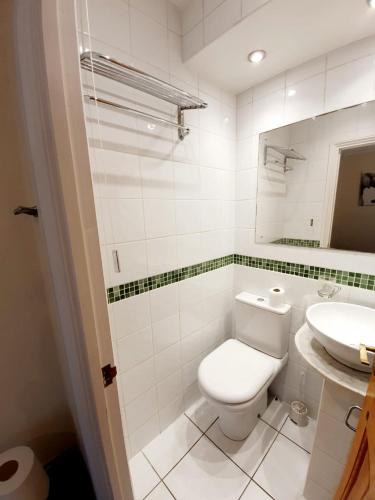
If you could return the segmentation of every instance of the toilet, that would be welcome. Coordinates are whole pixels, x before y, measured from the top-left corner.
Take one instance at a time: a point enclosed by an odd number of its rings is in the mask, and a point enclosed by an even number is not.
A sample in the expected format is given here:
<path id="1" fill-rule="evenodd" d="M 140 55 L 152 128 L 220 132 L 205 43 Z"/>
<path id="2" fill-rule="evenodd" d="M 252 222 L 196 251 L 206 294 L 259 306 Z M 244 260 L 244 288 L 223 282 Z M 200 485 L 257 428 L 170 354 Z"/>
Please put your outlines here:
<path id="1" fill-rule="evenodd" d="M 288 346 L 291 312 L 291 306 L 287 304 L 272 306 L 267 298 L 256 296 L 245 291 L 235 297 L 235 338 L 227 340 L 203 359 L 199 367 L 198 374 L 199 387 L 202 394 L 217 411 L 219 416 L 219 425 L 223 433 L 232 440 L 243 440 L 249 435 L 257 423 L 258 417 L 265 411 L 267 404 L 267 389 L 286 363 L 288 355 Z"/>

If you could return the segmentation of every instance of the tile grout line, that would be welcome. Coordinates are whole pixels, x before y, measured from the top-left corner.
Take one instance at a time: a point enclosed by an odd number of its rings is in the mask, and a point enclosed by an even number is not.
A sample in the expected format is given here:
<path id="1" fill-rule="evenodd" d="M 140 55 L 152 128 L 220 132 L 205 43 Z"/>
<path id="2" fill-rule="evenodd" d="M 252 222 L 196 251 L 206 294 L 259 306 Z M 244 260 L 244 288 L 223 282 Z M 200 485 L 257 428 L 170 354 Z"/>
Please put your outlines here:
<path id="1" fill-rule="evenodd" d="M 299 448 L 304 451 L 310 455 L 312 454 L 302 446 L 294 441 L 289 437 L 284 434 L 280 431 L 279 434 L 284 437 L 289 441 L 294 444 Z"/>
<path id="2" fill-rule="evenodd" d="M 164 481 L 164 480 L 177 466 L 188 454 L 197 443 L 201 440 L 204 435 L 203 432 L 202 434 L 199 438 L 188 450 L 176 463 L 163 477 L 163 483 Z"/>
<path id="3" fill-rule="evenodd" d="M 259 464 L 256 468 L 251 478 L 253 481 L 253 479 L 269 453 L 273 446 L 279 434 L 279 431 L 271 426 L 265 422 L 263 423 L 265 423 L 274 430 L 276 431 L 276 434 L 270 446 L 263 457 Z M 269 494 L 268 491 L 267 494 Z"/>
<path id="4" fill-rule="evenodd" d="M 301 445 L 288 436 L 284 434 L 283 433 L 282 431 L 289 418 L 293 424 L 296 425 L 290 418 L 289 415 L 288 415 L 280 429 L 279 433 L 284 437 L 293 443 L 306 452 L 310 455 L 311 455 L 311 452 L 310 452 Z"/>
<path id="5" fill-rule="evenodd" d="M 274 497 L 261 486 L 258 482 L 253 479 L 252 478 L 252 482 L 253 482 L 264 492 L 273 500 L 275 500 L 275 497 Z"/>
<path id="6" fill-rule="evenodd" d="M 222 453 L 223 453 L 225 457 L 229 460 L 242 472 L 251 480 L 251 476 L 244 470 L 228 455 L 207 435 L 205 433 L 205 437 Z"/>
<path id="7" fill-rule="evenodd" d="M 279 433 L 279 431 L 271 426 L 266 422 L 262 420 L 262 422 L 272 428 L 276 433 L 276 435 L 271 444 L 265 455 L 262 459 L 259 465 L 256 470 L 252 476 L 247 472 L 238 464 L 223 450 L 213 441 L 207 433 L 211 428 L 217 421 L 219 418 L 218 416 L 207 429 L 203 434 L 216 448 L 220 451 L 239 469 L 250 479 L 250 483 L 259 467 L 263 461 L 263 460 L 268 453 L 272 447 Z M 189 420 L 200 430 L 201 430 L 190 418 L 190 417 L 186 415 Z M 242 496 L 243 492 L 241 495 Z"/>
<path id="8" fill-rule="evenodd" d="M 154 467 L 151 462 L 143 452 L 142 450 L 142 453 L 145 458 L 160 480 L 156 486 L 146 495 L 143 500 L 146 500 L 149 495 L 161 484 L 163 484 L 169 492 L 173 498 L 173 499 L 177 500 L 173 493 L 172 492 L 167 485 L 167 484 L 164 483 L 163 479 Z"/>
<path id="9" fill-rule="evenodd" d="M 252 481 L 251 477 L 249 480 L 249 481 L 242 492 L 238 498 L 238 500 L 242 500 L 241 499 L 246 491 L 250 485 Z"/>
<path id="10" fill-rule="evenodd" d="M 311 453 L 287 436 L 281 432 L 285 425 L 289 417 L 287 415 L 279 430 L 258 416 L 259 420 L 276 432 L 276 434 L 264 456 L 262 458 L 259 464 L 252 475 L 248 473 L 241 467 L 223 450 L 207 435 L 207 433 L 219 419 L 217 416 L 204 432 L 184 411 L 183 414 L 187 419 L 191 423 L 201 432 L 201 436 L 191 445 L 187 451 L 163 477 L 155 468 L 142 449 L 141 452 L 160 480 L 156 486 L 144 497 L 144 500 L 162 483 L 166 488 L 173 498 L 175 500 L 177 500 L 173 493 L 167 485 L 164 480 L 189 453 L 202 438 L 205 437 L 231 462 L 249 479 L 249 481 L 238 499 L 239 500 L 241 499 L 252 481 L 271 498 L 275 500 L 271 494 L 254 479 L 256 474 L 273 447 L 279 435 L 281 435 L 293 444 L 310 455 Z"/>
<path id="11" fill-rule="evenodd" d="M 265 489 L 259 484 L 257 482 L 254 478 L 260 467 L 273 447 L 278 436 L 281 435 L 287 439 L 287 440 L 295 445 L 307 453 L 311 456 L 311 453 L 310 453 L 291 439 L 284 435 L 281 431 L 283 428 L 289 417 L 287 416 L 279 430 L 276 429 L 269 424 L 263 420 L 262 421 L 268 425 L 273 429 L 277 431 L 277 433 L 270 447 L 267 452 L 264 456 L 252 477 L 252 481 L 259 487 L 264 491 L 273 499 L 275 498 Z"/>

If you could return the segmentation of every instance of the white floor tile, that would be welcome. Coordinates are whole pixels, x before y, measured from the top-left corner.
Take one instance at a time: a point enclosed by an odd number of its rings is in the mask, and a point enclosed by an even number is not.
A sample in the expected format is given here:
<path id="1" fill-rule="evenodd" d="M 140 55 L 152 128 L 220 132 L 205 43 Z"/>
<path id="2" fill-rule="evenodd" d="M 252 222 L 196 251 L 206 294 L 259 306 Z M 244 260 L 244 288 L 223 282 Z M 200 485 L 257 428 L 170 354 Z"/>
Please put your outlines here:
<path id="1" fill-rule="evenodd" d="M 196 426 L 184 415 L 182 415 L 164 431 L 145 447 L 143 451 L 157 472 L 163 477 L 169 472 L 172 468 L 187 452 L 200 437 L 202 434 Z"/>
<path id="2" fill-rule="evenodd" d="M 173 497 L 163 483 L 160 483 L 146 498 L 145 500 L 173 500 Z"/>
<path id="3" fill-rule="evenodd" d="M 205 399 L 201 398 L 185 411 L 186 414 L 204 433 L 218 416 L 216 411 Z"/>
<path id="4" fill-rule="evenodd" d="M 251 482 L 241 497 L 241 500 L 270 500 L 271 498 L 268 494 L 264 492 L 261 488 L 252 481 Z"/>
<path id="5" fill-rule="evenodd" d="M 247 473 L 251 476 L 254 474 L 261 461 L 269 449 L 278 432 L 260 420 L 255 428 L 246 440 L 240 441 L 235 441 L 228 438 L 221 431 L 218 420 L 207 432 L 208 437 L 237 464 Z"/>
<path id="6" fill-rule="evenodd" d="M 134 498 L 136 500 L 142 500 L 160 481 L 160 479 L 150 465 L 142 453 L 140 452 L 129 461 L 129 465 L 133 488 Z"/>
<path id="7" fill-rule="evenodd" d="M 278 435 L 275 442 L 254 476 L 254 480 L 266 491 L 272 496 L 278 500 L 300 500 L 302 496 L 309 463 L 310 455 L 305 451 L 290 441 L 282 435 Z"/>
<path id="8" fill-rule="evenodd" d="M 240 496 L 249 481 L 248 477 L 205 437 L 202 437 L 199 441 L 173 470 L 168 475 L 165 479 L 165 482 L 175 497 L 179 500 L 237 500 Z"/>
<path id="9" fill-rule="evenodd" d="M 309 418 L 308 426 L 302 427 L 298 426 L 291 421 L 289 417 L 288 418 L 281 429 L 281 433 L 302 447 L 307 451 L 311 453 L 313 445 L 316 429 L 316 421 Z"/>
<path id="10" fill-rule="evenodd" d="M 261 419 L 276 429 L 280 430 L 284 423 L 289 413 L 289 406 L 288 404 L 277 399 L 273 399 L 267 408 L 263 415 L 261 415 Z"/>

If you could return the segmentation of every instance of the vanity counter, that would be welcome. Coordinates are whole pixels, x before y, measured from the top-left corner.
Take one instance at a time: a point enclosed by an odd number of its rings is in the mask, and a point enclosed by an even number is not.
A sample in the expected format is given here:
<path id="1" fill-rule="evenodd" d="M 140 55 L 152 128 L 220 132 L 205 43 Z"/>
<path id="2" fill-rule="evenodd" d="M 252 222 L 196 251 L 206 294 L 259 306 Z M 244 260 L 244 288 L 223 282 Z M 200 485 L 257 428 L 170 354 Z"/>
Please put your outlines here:
<path id="1" fill-rule="evenodd" d="M 369 374 L 357 371 L 342 364 L 330 356 L 324 348 L 315 338 L 309 326 L 305 323 L 299 330 L 294 338 L 297 349 L 306 362 L 321 374 L 324 378 L 315 438 L 305 485 L 304 496 L 307 500 L 331 500 L 334 496 L 343 473 L 355 434 L 345 424 L 346 415 L 350 407 L 355 405 L 362 406 L 367 390 L 369 379 Z M 351 418 L 351 423 L 355 428 L 358 424 L 358 413 Z"/>
<path id="2" fill-rule="evenodd" d="M 309 365 L 315 369 L 326 379 L 362 396 L 366 395 L 369 379 L 369 374 L 358 371 L 348 367 L 342 364 L 329 355 L 325 349 L 315 338 L 306 322 L 296 334 L 295 339 L 296 346 L 299 352 Z"/>

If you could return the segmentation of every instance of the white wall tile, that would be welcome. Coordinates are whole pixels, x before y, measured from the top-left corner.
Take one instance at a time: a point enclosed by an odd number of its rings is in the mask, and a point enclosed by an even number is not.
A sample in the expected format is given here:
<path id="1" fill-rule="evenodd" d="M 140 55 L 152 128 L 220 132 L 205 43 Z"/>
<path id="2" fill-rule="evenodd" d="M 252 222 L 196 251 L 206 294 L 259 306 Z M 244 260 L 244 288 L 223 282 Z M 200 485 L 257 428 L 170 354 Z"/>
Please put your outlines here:
<path id="1" fill-rule="evenodd" d="M 141 200 L 112 199 L 110 202 L 110 215 L 112 224 L 113 238 L 113 243 L 121 243 L 138 240 L 143 240 L 145 237 L 144 223 L 143 204 Z"/>
<path id="2" fill-rule="evenodd" d="M 180 417 L 184 410 L 184 405 L 183 396 L 179 394 L 173 401 L 163 408 L 159 410 L 159 416 L 160 428 L 161 432 L 164 430 L 175 421 Z"/>
<path id="3" fill-rule="evenodd" d="M 178 298 L 178 284 L 174 284 L 158 289 L 156 289 L 150 292 L 150 296 L 151 312 L 153 322 L 159 321 L 166 318 L 171 316 L 177 314 L 179 309 Z"/>
<path id="4" fill-rule="evenodd" d="M 101 196 L 108 198 L 141 198 L 142 195 L 139 162 L 138 156 L 108 149 L 95 148 L 96 174 L 103 174 L 105 180 L 101 192 Z"/>
<path id="5" fill-rule="evenodd" d="M 178 265 L 179 268 L 197 264 L 202 261 L 201 242 L 201 236 L 199 232 L 194 234 L 188 234 L 177 236 L 177 243 Z"/>
<path id="6" fill-rule="evenodd" d="M 183 234 L 201 232 L 201 216 L 202 206 L 201 201 L 189 200 L 176 200 L 176 224 L 177 234 Z"/>
<path id="7" fill-rule="evenodd" d="M 201 49 L 204 47 L 204 27 L 203 22 L 200 22 L 185 35 L 183 39 L 183 60 L 185 61 L 187 60 Z M 193 0 L 196 1 L 200 0 Z"/>
<path id="8" fill-rule="evenodd" d="M 126 404 L 133 400 L 148 390 L 155 385 L 155 379 L 154 362 L 153 358 L 150 358 L 146 361 L 139 364 L 134 368 L 120 375 L 121 382 L 121 386 L 123 393 L 123 402 Z"/>
<path id="9" fill-rule="evenodd" d="M 131 448 L 130 452 L 134 455 L 144 448 L 149 442 L 153 440 L 160 431 L 159 423 L 159 419 L 157 413 L 154 416 L 129 436 L 129 440 Z"/>
<path id="10" fill-rule="evenodd" d="M 130 434 L 134 432 L 147 422 L 157 411 L 157 402 L 156 389 L 152 388 L 133 401 L 127 405 L 125 409 L 128 428 Z"/>
<path id="11" fill-rule="evenodd" d="M 141 167 L 142 183 L 143 197 L 146 199 L 150 198 L 153 199 L 174 199 L 174 166 L 172 162 L 163 160 L 162 159 L 142 157 L 140 161 Z"/>
<path id="12" fill-rule="evenodd" d="M 149 16 L 161 24 L 167 25 L 167 0 L 154 0 L 151 2 L 148 0 L 130 0 L 130 5 L 140 10 L 145 14 Z"/>
<path id="13" fill-rule="evenodd" d="M 123 28 L 129 24 L 129 8 L 127 4 L 121 0 L 109 0 L 104 4 L 99 0 L 88 0 L 89 24 L 90 32 L 92 36 L 100 40 L 104 41 L 108 44 L 121 49 L 126 52 L 130 52 L 130 43 L 129 30 Z"/>
<path id="14" fill-rule="evenodd" d="M 168 51 L 167 28 L 152 19 L 136 9 L 130 8 L 130 23 L 131 43 L 133 54 L 141 60 L 164 70 L 168 71 Z"/>
<path id="15" fill-rule="evenodd" d="M 176 5 L 175 6 L 172 2 L 168 1 L 167 3 L 168 10 L 168 14 L 167 15 L 168 17 L 167 21 L 168 29 L 173 32 L 179 35 L 182 35 L 182 23 L 181 14 L 179 10 Z"/>
<path id="16" fill-rule="evenodd" d="M 88 24 L 83 15 L 79 26 L 86 26 L 88 33 L 80 42 L 100 52 L 107 53 L 205 99 L 209 104 L 207 110 L 186 112 L 185 120 L 192 132 L 182 142 L 178 141 L 176 130 L 145 120 L 104 108 L 86 106 L 93 183 L 106 286 L 115 286 L 233 252 L 233 244 L 236 150 L 236 102 L 234 96 L 203 80 L 183 63 L 181 47 L 181 17 L 175 6 L 164 0 L 150 2 L 143 0 L 110 0 L 109 10 L 104 10 L 97 0 L 92 0 L 89 10 L 97 38 L 92 38 Z M 211 349 L 222 341 L 230 323 L 222 313 L 227 307 L 226 301 L 218 292 L 233 286 L 232 275 L 215 273 L 212 279 L 200 276 L 127 299 L 109 305 L 114 351 L 120 374 L 119 381 L 124 426 L 131 453 L 135 453 L 183 411 L 185 401 L 192 402 L 199 392 L 192 390 L 196 380 L 197 360 L 194 353 Z M 90 92 L 97 92 L 109 99 L 115 98 L 124 104 L 175 121 L 175 107 L 103 77 L 90 78 L 87 73 L 85 83 L 91 85 Z M 191 53 L 203 43 L 203 0 L 191 4 L 190 27 Z M 181 335 L 193 334 L 198 325 L 204 326 L 199 349 L 190 353 L 186 343 L 184 353 L 185 368 L 182 380 Z M 202 202 L 213 202 L 205 223 L 206 231 L 202 231 Z M 118 250 L 121 272 L 114 272 L 112 250 Z M 117 18 L 109 23 L 107 18 L 116 14 Z M 206 312 L 199 302 L 205 298 Z M 128 14 L 122 16 L 123 5 Z"/>
<path id="17" fill-rule="evenodd" d="M 205 29 L 204 33 L 205 37 L 205 44 L 208 44 L 214 40 L 237 23 L 241 18 L 241 0 L 226 0 L 205 18 Z"/>
<path id="18" fill-rule="evenodd" d="M 242 16 L 244 17 L 252 13 L 259 8 L 264 5 L 268 3 L 269 0 L 242 0 Z"/>
<path id="19" fill-rule="evenodd" d="M 153 333 L 153 339 L 155 352 L 158 353 L 162 351 L 168 347 L 174 344 L 180 340 L 180 333 L 179 314 L 174 314 L 174 315 L 153 323 L 152 325 Z"/>
<path id="20" fill-rule="evenodd" d="M 281 90 L 285 89 L 286 81 L 286 73 L 281 74 L 276 76 L 254 87 L 252 92 L 253 96 L 253 102 L 259 99 L 267 96 Z"/>
<path id="21" fill-rule="evenodd" d="M 172 269 L 176 269 L 178 265 L 177 246 L 177 240 L 175 236 L 170 236 L 172 237 L 159 238 L 147 240 L 148 271 L 150 276 L 166 272 Z"/>
<path id="22" fill-rule="evenodd" d="M 116 302 L 110 305 L 110 309 L 113 314 L 116 333 L 116 337 L 119 339 L 125 336 L 146 328 L 151 324 L 150 305 L 149 293 L 139 295 L 129 298 L 126 300 Z"/>
<path id="23" fill-rule="evenodd" d="M 324 111 L 325 74 L 320 74 L 320 75 L 313 77 L 298 83 L 293 84 L 286 89 L 285 118 L 286 122 L 290 123 L 308 118 L 315 114 L 318 115 Z"/>
<path id="24" fill-rule="evenodd" d="M 158 384 L 157 388 L 158 406 L 159 410 L 164 408 L 178 397 L 182 395 L 182 371 L 178 370 Z"/>
<path id="25" fill-rule="evenodd" d="M 202 20 L 203 16 L 203 0 L 191 0 L 184 9 L 182 17 L 183 35 L 189 32 Z"/>
<path id="26" fill-rule="evenodd" d="M 309 61 L 287 71 L 286 76 L 286 86 L 288 87 L 295 84 L 299 82 L 310 78 L 314 76 L 325 72 L 326 68 L 326 58 L 327 57 L 323 56 Z"/>
<path id="27" fill-rule="evenodd" d="M 153 354 L 152 332 L 151 328 L 145 329 L 122 338 L 118 341 L 117 348 L 118 346 L 119 367 L 120 371 L 126 371 L 132 368 L 138 364 L 150 358 Z"/>
<path id="28" fill-rule="evenodd" d="M 350 106 L 374 99 L 375 77 L 375 71 L 374 56 L 360 59 L 355 61 L 330 70 L 327 73 L 326 110 L 330 111 Z"/>
<path id="29" fill-rule="evenodd" d="M 146 249 L 146 245 L 145 241 L 139 241 L 111 246 L 107 247 L 108 253 L 108 265 L 110 281 L 113 285 L 126 283 L 144 278 L 148 276 L 148 270 Z M 119 264 L 120 268 L 120 272 L 116 272 L 114 261 L 113 251 L 117 251 Z"/>
<path id="30" fill-rule="evenodd" d="M 173 345 L 162 351 L 155 356 L 155 363 L 156 379 L 158 383 L 165 379 L 173 373 L 177 371 L 181 366 L 181 345 L 178 341 L 177 343 Z"/>
<path id="31" fill-rule="evenodd" d="M 327 58 L 327 69 L 331 69 L 338 66 L 363 58 L 370 55 L 375 54 L 375 37 L 368 37 L 363 39 L 362 39 L 328 53 Z"/>
<path id="32" fill-rule="evenodd" d="M 176 233 L 175 216 L 175 208 L 174 201 L 170 200 L 151 199 L 149 200 L 144 200 L 145 224 L 145 230 L 148 238 L 155 238 L 172 235 Z"/>

